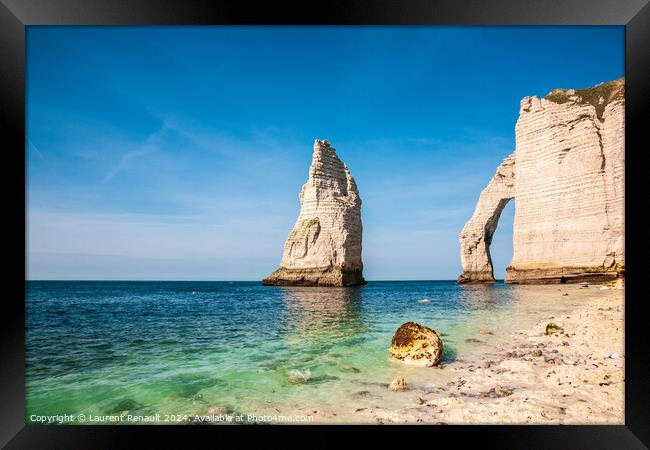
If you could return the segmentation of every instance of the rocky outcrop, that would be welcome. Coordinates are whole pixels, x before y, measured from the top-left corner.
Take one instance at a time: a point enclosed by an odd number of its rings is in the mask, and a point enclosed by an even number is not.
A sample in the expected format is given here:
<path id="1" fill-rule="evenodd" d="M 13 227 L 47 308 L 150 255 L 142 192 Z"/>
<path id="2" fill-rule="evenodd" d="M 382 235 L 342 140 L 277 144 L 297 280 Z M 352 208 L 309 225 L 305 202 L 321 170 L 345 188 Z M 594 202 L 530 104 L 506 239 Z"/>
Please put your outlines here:
<path id="1" fill-rule="evenodd" d="M 473 215 L 464 227 L 460 235 L 461 257 L 463 272 L 458 279 L 459 283 L 472 282 L 494 282 L 493 267 L 489 249 L 501 212 L 508 202 L 515 196 L 515 175 L 514 171 L 515 157 L 514 152 L 504 160 L 487 186 L 481 193 Z"/>
<path id="2" fill-rule="evenodd" d="M 507 270 L 506 281 L 511 283 L 532 282 L 601 281 L 621 276 L 624 272 L 624 80 L 620 79 L 593 88 L 581 90 L 555 90 L 544 98 L 530 97 L 522 99 L 520 116 L 516 126 L 516 210 L 514 224 L 513 259 Z"/>
<path id="3" fill-rule="evenodd" d="M 513 232 L 513 258 L 506 272 L 506 283 L 546 283 L 607 281 L 624 275 L 624 79 L 619 79 L 590 88 L 579 90 L 553 90 L 545 98 L 527 97 L 521 101 L 520 115 L 516 127 L 516 150 L 514 154 L 514 192 L 502 197 L 514 196 L 516 204 Z M 458 282 L 493 280 L 489 255 L 489 240 L 496 225 L 493 221 L 505 204 L 499 206 L 493 185 L 498 185 L 493 179 L 481 195 L 474 215 L 461 234 L 461 257 L 464 271 Z"/>
<path id="4" fill-rule="evenodd" d="M 266 285 L 350 286 L 366 284 L 362 274 L 363 265 L 361 257 L 362 245 L 361 201 L 356 184 L 347 167 L 338 157 L 334 148 L 325 140 L 316 140 L 313 149 L 313 158 L 309 173 L 309 178 L 302 188 L 300 195 L 301 210 L 295 225 L 284 246 L 284 252 L 279 268 L 262 282 Z"/>
<path id="5" fill-rule="evenodd" d="M 399 327 L 393 337 L 389 350 L 391 357 L 411 365 L 431 367 L 439 364 L 442 358 L 443 350 L 443 345 L 442 341 L 436 332 L 432 329 L 414 322 L 408 322 Z"/>

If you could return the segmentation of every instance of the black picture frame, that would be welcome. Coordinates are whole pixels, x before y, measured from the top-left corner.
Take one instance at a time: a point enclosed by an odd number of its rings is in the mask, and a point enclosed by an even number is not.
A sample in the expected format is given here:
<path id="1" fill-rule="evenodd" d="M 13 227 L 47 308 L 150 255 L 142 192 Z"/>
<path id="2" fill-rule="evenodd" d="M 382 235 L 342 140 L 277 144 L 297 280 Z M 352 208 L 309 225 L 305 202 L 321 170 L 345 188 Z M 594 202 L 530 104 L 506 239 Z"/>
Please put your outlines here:
<path id="1" fill-rule="evenodd" d="M 207 427 L 59 426 L 25 425 L 25 284 L 20 287 L 25 275 L 25 241 L 20 245 L 19 235 L 25 236 L 25 30 L 29 25 L 103 25 L 310 24 L 409 25 L 624 25 L 626 30 L 626 236 L 639 236 L 643 201 L 635 202 L 636 183 L 643 183 L 641 159 L 646 150 L 644 129 L 650 97 L 648 66 L 650 59 L 650 7 L 647 0 L 570 0 L 479 0 L 461 1 L 406 0 L 307 2 L 295 3 L 204 0 L 0 0 L 0 85 L 2 138 L 5 161 L 5 200 L 11 207 L 3 215 L 11 251 L 5 258 L 5 294 L 2 306 L 2 337 L 0 445 L 7 448 L 108 448 L 131 447 L 134 437 L 170 442 L 180 433 L 185 444 L 188 435 L 236 433 L 241 440 L 259 434 L 283 434 L 283 439 L 294 440 L 296 433 L 305 434 L 312 442 L 316 437 L 337 440 L 331 432 L 340 426 Z M 642 282 L 640 257 L 642 245 L 635 240 L 626 249 L 626 308 L 625 426 L 482 426 L 410 427 L 407 436 L 426 446 L 433 439 L 436 446 L 441 432 L 457 443 L 469 438 L 481 439 L 480 447 L 523 448 L 646 448 L 650 440 L 650 394 L 648 386 L 650 356 L 645 347 L 643 304 L 647 296 L 634 294 Z M 371 433 L 381 437 L 387 432 L 403 432 L 403 427 L 372 427 Z"/>

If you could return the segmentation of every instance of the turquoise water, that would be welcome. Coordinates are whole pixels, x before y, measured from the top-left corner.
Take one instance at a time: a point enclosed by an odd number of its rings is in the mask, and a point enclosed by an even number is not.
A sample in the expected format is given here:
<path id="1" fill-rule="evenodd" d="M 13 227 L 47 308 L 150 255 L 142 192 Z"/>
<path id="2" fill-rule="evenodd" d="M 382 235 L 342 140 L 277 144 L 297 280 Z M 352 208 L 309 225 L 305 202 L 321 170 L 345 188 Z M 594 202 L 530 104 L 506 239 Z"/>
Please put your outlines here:
<path id="1" fill-rule="evenodd" d="M 394 375 L 406 373 L 415 380 L 420 373 L 435 380 L 437 369 L 407 368 L 389 359 L 387 351 L 393 333 L 402 323 L 413 320 L 433 328 L 443 337 L 445 349 L 443 363 L 451 361 L 473 344 L 465 340 L 476 335 L 476 317 L 493 327 L 516 302 L 516 287 L 500 284 L 479 287 L 461 286 L 452 281 L 408 282 L 372 282 L 360 288 L 268 287 L 256 282 L 98 282 L 28 281 L 27 286 L 27 421 L 34 422 L 33 415 L 77 414 L 94 415 L 161 415 L 202 415 L 217 406 L 229 414 L 302 413 L 323 409 L 343 413 L 361 405 L 400 402 L 398 397 L 387 399 L 382 395 Z"/>

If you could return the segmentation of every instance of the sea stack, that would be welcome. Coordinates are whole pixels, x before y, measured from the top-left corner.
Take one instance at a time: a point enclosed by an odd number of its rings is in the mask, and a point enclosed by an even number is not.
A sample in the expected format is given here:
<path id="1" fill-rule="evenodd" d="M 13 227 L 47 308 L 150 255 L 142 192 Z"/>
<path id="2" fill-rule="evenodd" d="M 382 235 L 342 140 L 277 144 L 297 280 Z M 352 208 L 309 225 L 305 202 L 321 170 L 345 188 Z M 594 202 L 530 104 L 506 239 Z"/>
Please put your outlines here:
<path id="1" fill-rule="evenodd" d="M 549 283 L 609 281 L 624 276 L 624 128 L 625 86 L 622 78 L 585 89 L 556 89 L 543 98 L 526 97 L 521 101 L 519 118 L 516 125 L 516 151 L 501 164 L 496 174 L 481 194 L 473 216 L 463 229 L 460 236 L 461 258 L 463 270 L 458 282 L 490 282 L 494 280 L 489 248 L 501 211 L 510 199 L 515 198 L 515 214 L 513 232 L 513 258 L 506 272 L 506 283 Z"/>
<path id="2" fill-rule="evenodd" d="M 302 188 L 300 194 L 301 209 L 297 220 L 285 243 L 282 260 L 278 269 L 262 281 L 264 285 L 339 286 L 353 286 L 366 284 L 362 274 L 363 266 L 361 257 L 362 247 L 361 201 L 356 184 L 347 167 L 339 158 L 335 150 L 327 140 L 315 140 L 313 148 L 313 157 L 309 172 L 309 178 Z"/>

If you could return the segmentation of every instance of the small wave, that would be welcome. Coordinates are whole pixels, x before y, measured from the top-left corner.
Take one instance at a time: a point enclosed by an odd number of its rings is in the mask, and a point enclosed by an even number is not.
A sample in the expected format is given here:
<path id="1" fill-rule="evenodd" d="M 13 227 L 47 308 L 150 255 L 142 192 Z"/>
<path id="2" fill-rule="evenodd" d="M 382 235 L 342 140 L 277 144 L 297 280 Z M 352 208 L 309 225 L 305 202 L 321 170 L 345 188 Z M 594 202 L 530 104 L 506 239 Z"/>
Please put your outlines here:
<path id="1" fill-rule="evenodd" d="M 432 301 L 429 299 L 424 298 L 426 299 L 421 299 L 417 300 L 417 302 L 422 303 L 427 303 Z"/>
<path id="2" fill-rule="evenodd" d="M 94 343 L 96 344 L 91 344 L 87 346 L 89 349 L 100 350 L 104 350 L 111 349 L 112 347 L 112 345 L 108 343 Z"/>

